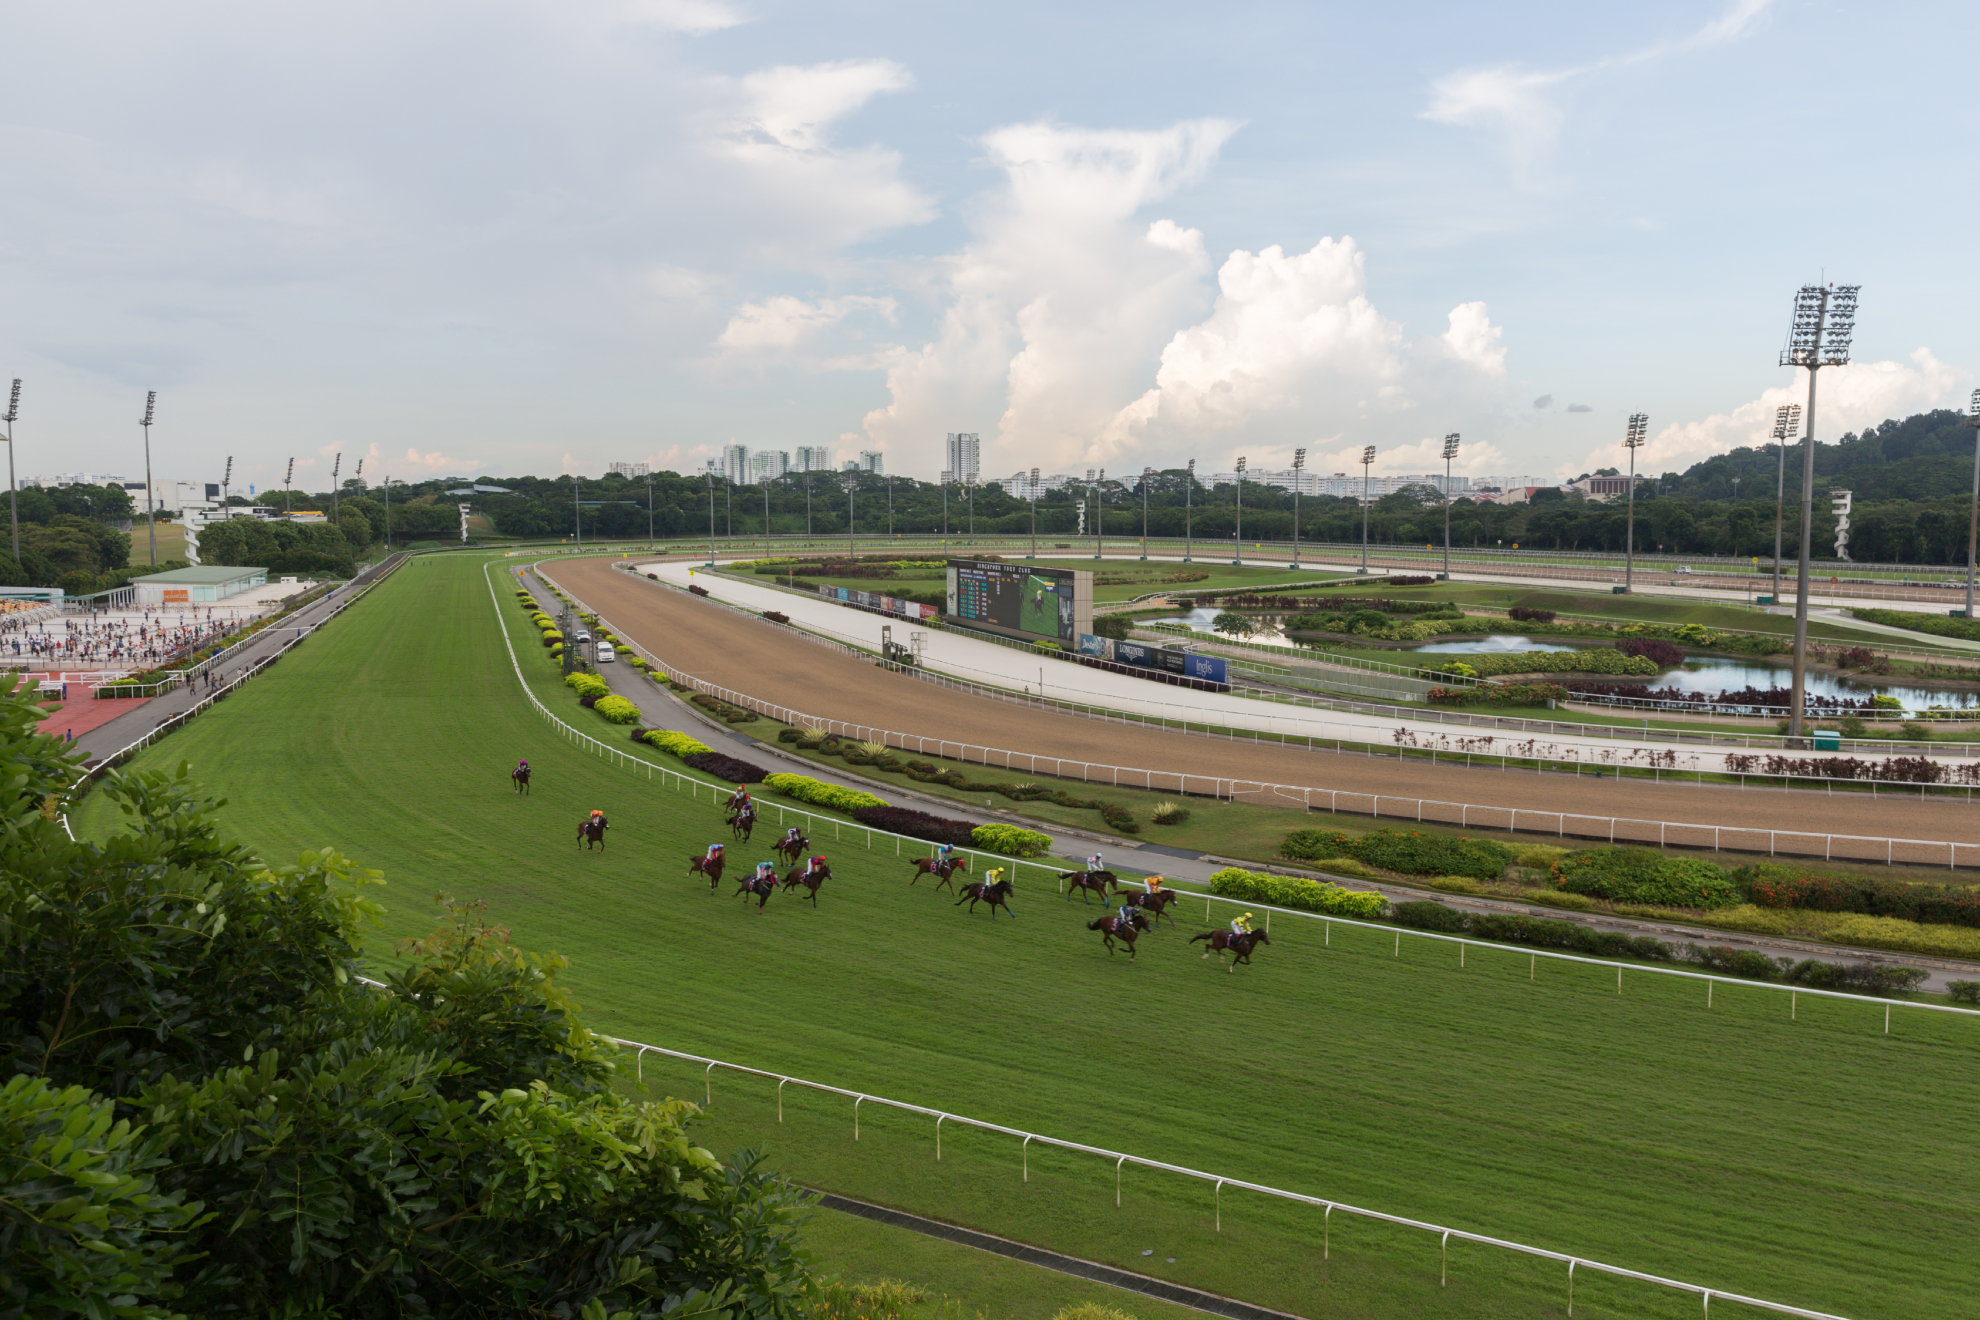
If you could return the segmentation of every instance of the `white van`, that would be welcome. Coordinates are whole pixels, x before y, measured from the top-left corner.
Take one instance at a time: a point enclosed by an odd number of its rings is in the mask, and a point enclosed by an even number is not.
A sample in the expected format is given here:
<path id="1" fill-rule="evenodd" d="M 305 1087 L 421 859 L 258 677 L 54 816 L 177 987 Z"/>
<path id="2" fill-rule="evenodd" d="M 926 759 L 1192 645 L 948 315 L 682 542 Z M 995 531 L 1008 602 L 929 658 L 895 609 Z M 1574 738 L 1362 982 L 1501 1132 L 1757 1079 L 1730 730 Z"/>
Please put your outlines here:
<path id="1" fill-rule="evenodd" d="M 611 644 L 600 641 L 595 648 L 595 661 L 600 664 L 615 662 L 615 649 Z"/>

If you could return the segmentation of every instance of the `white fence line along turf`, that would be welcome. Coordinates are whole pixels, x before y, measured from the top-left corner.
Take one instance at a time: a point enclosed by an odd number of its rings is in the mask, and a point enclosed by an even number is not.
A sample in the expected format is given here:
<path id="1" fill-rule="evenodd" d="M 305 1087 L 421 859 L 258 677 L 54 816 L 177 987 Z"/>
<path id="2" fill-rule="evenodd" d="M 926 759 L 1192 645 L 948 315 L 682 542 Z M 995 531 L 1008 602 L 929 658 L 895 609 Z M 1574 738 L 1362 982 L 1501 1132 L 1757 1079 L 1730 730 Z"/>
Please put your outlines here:
<path id="1" fill-rule="evenodd" d="M 1121 1170 L 1126 1163 L 1215 1185 L 1215 1231 L 1221 1232 L 1221 1191 L 1225 1187 L 1323 1209 L 1323 1260 L 1330 1259 L 1330 1218 L 1333 1211 L 1438 1235 L 1440 1250 L 1440 1287 L 1448 1284 L 1448 1243 L 1453 1239 L 1567 1264 L 1568 1314 L 1572 1314 L 1573 1277 L 1576 1267 L 1700 1296 L 1706 1317 L 1713 1298 L 1808 1320 L 1843 1320 L 1834 1315 L 1638 1271 L 1599 1261 L 1239 1179 L 1035 1133 L 950 1112 L 717 1059 L 614 1037 L 604 1037 L 620 1047 L 636 1051 L 636 1077 L 643 1082 L 643 1055 L 648 1052 L 704 1066 L 705 1104 L 712 1104 L 712 1073 L 717 1067 L 778 1082 L 778 1115 L 781 1123 L 783 1086 L 792 1085 L 853 1100 L 853 1140 L 858 1141 L 858 1109 L 866 1103 L 935 1119 L 935 1159 L 940 1160 L 940 1125 L 948 1122 L 1021 1140 L 1021 1177 L 1028 1182 L 1028 1147 L 1032 1142 L 1115 1162 L 1117 1207 L 1121 1206 Z"/>
<path id="2" fill-rule="evenodd" d="M 888 743 L 903 749 L 993 767 L 1000 756 L 1004 770 L 1017 771 L 1016 760 L 1025 760 L 1025 772 L 1094 783 L 1096 771 L 1107 772 L 1110 785 L 1122 786 L 1122 774 L 1132 777 L 1126 786 L 1155 791 L 1154 778 L 1165 778 L 1165 791 L 1227 799 L 1271 797 L 1312 810 L 1324 795 L 1328 812 L 1339 812 L 1342 799 L 1366 804 L 1366 814 L 1379 821 L 1384 802 L 1403 806 L 1390 817 L 1424 822 L 1425 807 L 1434 809 L 1430 821 L 1470 828 L 1469 812 L 1481 811 L 1480 828 L 1519 832 L 1521 819 L 1555 823 L 1557 837 L 1566 837 L 1566 823 L 1580 822 L 1575 836 L 1617 843 L 1619 827 L 1641 827 L 1624 833 L 1622 843 L 1648 844 L 1654 828 L 1656 845 L 1702 847 L 1705 835 L 1716 852 L 1730 838 L 1741 851 L 1759 852 L 1758 839 L 1765 835 L 1768 856 L 1782 855 L 1782 841 L 1823 840 L 1822 858 L 1834 861 L 1836 843 L 1883 845 L 1885 865 L 1896 863 L 1895 848 L 1905 846 L 1908 860 L 1939 853 L 1948 869 L 1956 868 L 1963 848 L 1972 864 L 1980 859 L 1980 843 L 1682 822 L 1467 803 L 1356 790 L 1322 789 L 1045 756 L 837 720 L 772 703 L 686 673 L 633 643 L 632 648 L 673 678 L 710 695 L 792 725 L 845 731 L 844 736 Z M 907 676 L 993 700 L 1108 722 L 1168 729 L 1168 725 L 1095 707 L 1019 695 L 909 668 Z M 757 612 L 703 597 L 704 602 L 862 660 L 875 660 L 870 652 L 787 625 L 761 619 Z M 598 614 L 600 625 L 624 639 L 626 633 Z M 1785 850 L 1792 856 L 1815 856 L 1812 846 Z M 1877 861 L 1854 850 L 1843 855 L 1849 860 Z M 661 582 L 661 588 L 680 593 L 680 589 Z M 1529 823 L 1528 833 L 1545 833 Z"/>

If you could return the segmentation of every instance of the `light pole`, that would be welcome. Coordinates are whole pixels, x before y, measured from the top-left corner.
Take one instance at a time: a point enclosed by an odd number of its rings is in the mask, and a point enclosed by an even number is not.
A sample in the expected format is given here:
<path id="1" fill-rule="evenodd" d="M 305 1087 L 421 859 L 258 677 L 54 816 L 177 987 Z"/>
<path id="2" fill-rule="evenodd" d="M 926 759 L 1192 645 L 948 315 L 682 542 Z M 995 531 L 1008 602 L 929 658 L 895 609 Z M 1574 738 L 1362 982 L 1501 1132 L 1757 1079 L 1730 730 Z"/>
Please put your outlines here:
<path id="1" fill-rule="evenodd" d="M 649 550 L 654 547 L 654 516 L 653 475 L 650 470 L 645 474 L 647 488 L 649 508 Z"/>
<path id="2" fill-rule="evenodd" d="M 391 549 L 390 492 L 391 479 L 389 473 L 384 475 L 383 481 L 385 526 L 385 548 L 389 555 Z"/>
<path id="3" fill-rule="evenodd" d="M 1148 522 L 1149 488 L 1155 469 L 1145 466 L 1142 473 L 1143 503 L 1143 528 L 1140 560 L 1146 561 L 1148 557 Z"/>
<path id="4" fill-rule="evenodd" d="M 894 515 L 893 494 L 894 476 L 889 474 L 886 481 L 886 485 L 888 505 L 888 538 L 890 542 L 894 538 Z"/>
<path id="5" fill-rule="evenodd" d="M 1370 470 L 1376 455 L 1376 446 L 1371 445 L 1364 447 L 1360 461 L 1364 468 L 1363 527 L 1362 561 L 1360 571 L 1364 576 L 1368 571 L 1369 506 Z"/>
<path id="6" fill-rule="evenodd" d="M 857 474 L 848 473 L 841 478 L 848 497 L 848 562 L 856 562 L 856 555 L 854 549 L 854 496 L 858 483 Z"/>
<path id="7" fill-rule="evenodd" d="M 1297 448 L 1295 452 L 1292 465 L 1295 502 L 1293 525 L 1293 552 L 1291 568 L 1296 570 L 1301 567 L 1299 559 L 1299 538 L 1300 534 L 1299 513 L 1302 481 L 1307 452 L 1306 448 Z"/>
<path id="8" fill-rule="evenodd" d="M 1234 540 L 1234 554 L 1233 565 L 1242 566 L 1242 488 L 1248 461 L 1246 457 L 1241 456 L 1236 459 L 1235 467 L 1236 489 L 1236 522 Z"/>
<path id="9" fill-rule="evenodd" d="M 230 455 L 226 458 L 223 470 L 222 491 L 222 509 L 229 507 L 230 501 L 231 471 L 234 456 Z"/>
<path id="10" fill-rule="evenodd" d="M 977 478 L 976 473 L 972 472 L 964 476 L 963 481 L 965 488 L 967 507 L 967 535 L 973 542 L 973 493 Z"/>
<path id="11" fill-rule="evenodd" d="M 1103 500 L 1104 494 L 1105 470 L 1101 467 L 1095 480 L 1094 470 L 1088 470 L 1089 481 L 1093 481 L 1092 490 L 1095 516 L 1096 548 L 1094 559 L 1099 560 L 1103 558 L 1104 508 Z"/>
<path id="12" fill-rule="evenodd" d="M 806 503 L 806 540 L 808 546 L 813 534 L 810 478 L 812 469 L 807 465 L 804 474 L 804 484 Z"/>
<path id="13" fill-rule="evenodd" d="M 341 451 L 337 451 L 333 461 L 332 494 L 332 503 L 333 507 L 332 522 L 338 523 L 339 494 L 339 476 L 341 461 Z"/>
<path id="14" fill-rule="evenodd" d="M 1444 581 L 1449 582 L 1451 578 L 1451 460 L 1457 457 L 1458 445 L 1458 433 L 1454 431 L 1444 437 Z"/>
<path id="15" fill-rule="evenodd" d="M 285 489 L 285 515 L 292 515 L 292 495 L 293 473 L 295 460 L 292 456 L 288 462 L 284 485 Z"/>
<path id="16" fill-rule="evenodd" d="M 1183 563 L 1191 562 L 1193 498 L 1195 458 L 1187 460 L 1186 469 L 1185 551 Z"/>
<path id="17" fill-rule="evenodd" d="M 1976 445 L 1973 491 L 1969 517 L 1969 571 L 1967 579 L 1964 617 L 1970 621 L 1974 618 L 1975 568 L 1977 540 L 1980 535 L 1980 389 L 1976 389 L 1971 397 L 1968 417 L 1963 422 L 1963 427 L 1974 430 Z M 11 477 L 11 447 L 10 443 L 10 481 Z M 11 408 L 8 417 L 11 422 L 12 413 Z"/>
<path id="18" fill-rule="evenodd" d="M 1647 414 L 1635 413 L 1628 420 L 1624 444 L 1629 453 L 1629 485 L 1627 493 L 1625 595 L 1633 588 L 1633 531 L 1634 471 L 1637 450 L 1646 443 L 1647 429 Z"/>
<path id="19" fill-rule="evenodd" d="M 1773 595 L 1776 606 L 1779 602 L 1782 557 L 1783 513 L 1785 470 L 1785 445 L 1787 438 L 1793 435 L 1798 428 L 1801 411 L 1800 404 L 1789 404 L 1778 407 L 1773 433 L 1778 457 L 1776 527 L 1774 551 Z"/>
<path id="20" fill-rule="evenodd" d="M 1037 554 L 1037 532 L 1036 523 L 1037 499 L 1040 470 L 1035 467 L 1030 470 L 1029 477 L 1031 552 L 1028 558 L 1036 559 Z"/>
<path id="21" fill-rule="evenodd" d="M 144 415 L 140 423 L 143 428 L 147 499 L 147 524 L 150 564 L 156 568 L 155 505 L 155 492 L 153 483 L 149 447 L 149 431 L 154 419 L 156 390 L 148 391 Z"/>
<path id="22" fill-rule="evenodd" d="M 10 520 L 12 536 L 12 548 L 17 566 L 19 559 L 19 544 L 17 503 L 12 426 L 18 415 L 18 404 L 22 383 L 21 378 L 15 378 L 12 383 L 8 409 L 3 418 L 7 425 L 6 443 L 8 447 L 9 466 Z"/>
<path id="23" fill-rule="evenodd" d="M 1808 395 L 1803 417 L 1803 471 L 1789 737 L 1799 739 L 1803 732 L 1806 670 L 1806 651 L 1812 545 L 1812 491 L 1814 475 L 1814 426 L 1817 373 L 1821 367 L 1847 365 L 1860 286 L 1804 285 L 1797 294 L 1789 346 L 1780 354 L 1779 365 L 1803 368 L 1808 372 Z"/>
<path id="24" fill-rule="evenodd" d="M 712 568 L 714 564 L 715 528 L 715 519 L 713 497 L 714 472 L 705 470 L 704 475 L 707 485 L 709 501 L 709 555 L 706 566 Z"/>

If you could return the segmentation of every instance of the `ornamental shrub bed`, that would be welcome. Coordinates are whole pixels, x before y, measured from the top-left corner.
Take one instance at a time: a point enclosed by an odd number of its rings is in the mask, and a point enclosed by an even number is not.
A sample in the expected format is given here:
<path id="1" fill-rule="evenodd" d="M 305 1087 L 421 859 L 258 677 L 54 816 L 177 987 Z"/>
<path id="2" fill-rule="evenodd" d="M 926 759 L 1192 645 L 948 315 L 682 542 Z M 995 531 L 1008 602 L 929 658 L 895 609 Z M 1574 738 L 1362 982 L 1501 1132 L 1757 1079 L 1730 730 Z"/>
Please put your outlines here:
<path id="1" fill-rule="evenodd" d="M 1774 754 L 1727 753 L 1726 768 L 1732 772 L 1787 776 L 1927 784 L 1939 783 L 1960 784 L 1980 783 L 1980 764 L 1948 765 L 1921 756 L 1888 758 L 1881 760 L 1852 757 L 1791 757 Z"/>
<path id="2" fill-rule="evenodd" d="M 1304 829 L 1289 834 L 1280 849 L 1285 856 L 1310 860 L 1349 857 L 1383 869 L 1406 875 L 1457 875 L 1482 880 L 1496 880 L 1514 860 L 1512 849 L 1496 841 L 1383 829 L 1358 838 L 1339 831 Z"/>
<path id="3" fill-rule="evenodd" d="M 688 766 L 729 782 L 742 783 L 762 783 L 771 772 L 748 762 L 713 750 L 685 753 L 680 759 Z"/>
<path id="4" fill-rule="evenodd" d="M 1648 659 L 1660 669 L 1676 668 L 1682 664 L 1685 658 L 1684 650 L 1672 643 L 1658 638 L 1626 638 L 1619 642 L 1616 649 L 1627 655 Z"/>
<path id="5" fill-rule="evenodd" d="M 1947 982 L 1948 993 L 1954 1002 L 1963 1003 L 1980 1004 L 1980 982 L 1957 980 Z"/>
<path id="6" fill-rule="evenodd" d="M 1233 867 L 1217 871 L 1209 878 L 1212 892 L 1223 897 L 1255 900 L 1277 906 L 1356 919 L 1377 920 L 1388 914 L 1388 900 L 1378 893 L 1348 890 L 1340 886 L 1301 877 L 1289 877 L 1249 871 Z"/>
<path id="7" fill-rule="evenodd" d="M 1708 909 L 1732 906 L 1742 901 L 1738 888 L 1725 870 L 1701 859 L 1667 857 L 1653 850 L 1640 848 L 1598 848 L 1573 852 L 1552 867 L 1557 889 L 1619 902 Z"/>
<path id="8" fill-rule="evenodd" d="M 706 589 L 694 584 L 690 584 L 687 589 L 692 594 L 701 597 L 707 598 L 711 593 Z"/>
<path id="9" fill-rule="evenodd" d="M 1543 706 L 1548 700 L 1559 701 L 1569 698 L 1569 689 L 1559 684 L 1544 682 L 1525 683 L 1487 683 L 1460 688 L 1432 687 L 1425 696 L 1431 704 L 1463 707 L 1492 705 L 1507 706 Z"/>
<path id="10" fill-rule="evenodd" d="M 614 695 L 609 695 L 595 699 L 593 709 L 609 722 L 617 724 L 628 724 L 635 723 L 641 718 L 641 713 L 636 705 L 625 697 Z"/>
<path id="11" fill-rule="evenodd" d="M 594 674 L 582 672 L 575 672 L 565 677 L 565 684 L 574 689 L 580 697 L 590 696 L 599 698 L 611 694 L 610 685 Z"/>
<path id="12" fill-rule="evenodd" d="M 853 810 L 850 814 L 861 823 L 880 830 L 939 843 L 967 846 L 974 842 L 974 826 L 970 822 L 937 816 L 909 808 L 884 805 L 874 805 Z"/>
<path id="13" fill-rule="evenodd" d="M 972 832 L 972 840 L 976 846 L 985 850 L 1016 857 L 1033 857 L 1047 854 L 1052 846 L 1052 837 L 1041 832 L 1001 823 L 993 823 L 975 827 Z"/>
<path id="14" fill-rule="evenodd" d="M 1521 674 L 1549 672 L 1566 672 L 1652 676 L 1659 672 L 1659 666 L 1649 658 L 1627 655 L 1612 646 L 1582 650 L 1555 652 L 1534 652 L 1466 655 L 1461 660 L 1481 675 Z"/>
<path id="15" fill-rule="evenodd" d="M 691 703 L 706 710 L 730 724 L 743 724 L 757 721 L 759 717 L 754 711 L 726 702 L 707 694 L 697 692 L 689 697 Z"/>
<path id="16" fill-rule="evenodd" d="M 1884 879 L 1804 873 L 1779 864 L 1765 863 L 1737 868 L 1733 873 L 1734 882 L 1747 890 L 1748 900 L 1759 907 L 1857 913 L 1928 923 L 1980 926 L 1980 891 L 1960 887 L 1912 885 Z"/>
<path id="17" fill-rule="evenodd" d="M 670 730 L 647 730 L 645 739 L 649 744 L 678 757 L 707 753 L 713 750 L 687 733 Z"/>
<path id="18" fill-rule="evenodd" d="M 863 808 L 889 805 L 876 796 L 862 791 L 824 783 L 810 777 L 784 773 L 768 774 L 761 782 L 768 788 L 798 800 L 843 811 L 852 814 Z"/>
<path id="19" fill-rule="evenodd" d="M 1980 641 L 1980 622 L 1942 617 L 1935 617 L 1911 612 L 1872 608 L 1856 608 L 1849 611 L 1856 619 L 1928 634 Z"/>
<path id="20" fill-rule="evenodd" d="M 1117 804 L 1107 803 L 1100 807 L 1102 819 L 1110 826 L 1125 833 L 1136 834 L 1140 833 L 1140 827 L 1130 812 Z"/>
<path id="21" fill-rule="evenodd" d="M 1509 617 L 1514 620 L 1544 623 L 1552 623 L 1557 619 L 1556 611 L 1515 606 L 1508 610 Z"/>
<path id="22" fill-rule="evenodd" d="M 761 617 L 769 621 L 780 624 L 786 624 L 790 623 L 789 616 L 779 611 L 771 610 L 762 611 Z"/>

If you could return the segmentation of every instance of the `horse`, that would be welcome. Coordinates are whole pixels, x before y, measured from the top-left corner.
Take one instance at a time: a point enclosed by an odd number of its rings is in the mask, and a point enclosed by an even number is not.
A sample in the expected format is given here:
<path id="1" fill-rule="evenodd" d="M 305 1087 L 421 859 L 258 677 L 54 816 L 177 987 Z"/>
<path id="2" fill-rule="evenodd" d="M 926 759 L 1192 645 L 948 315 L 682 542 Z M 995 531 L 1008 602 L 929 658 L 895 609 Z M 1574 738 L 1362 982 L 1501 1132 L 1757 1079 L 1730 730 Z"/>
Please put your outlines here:
<path id="1" fill-rule="evenodd" d="M 1209 941 L 1203 958 L 1207 959 L 1213 951 L 1219 953 L 1221 962 L 1223 953 L 1228 950 L 1236 955 L 1227 966 L 1227 971 L 1233 971 L 1239 960 L 1250 965 L 1252 950 L 1259 944 L 1270 944 L 1269 936 L 1264 931 L 1254 931 L 1239 935 L 1226 930 L 1217 930 L 1193 937 L 1188 942 Z"/>
<path id="2" fill-rule="evenodd" d="M 1105 916 L 1087 924 L 1087 929 L 1102 933 L 1104 943 L 1111 956 L 1115 951 L 1115 940 L 1121 940 L 1129 948 L 1131 959 L 1136 955 L 1135 943 L 1139 932 L 1150 929 L 1147 918 L 1138 910 L 1127 923 L 1123 923 L 1118 916 Z"/>
<path id="3" fill-rule="evenodd" d="M 725 855 L 717 855 L 712 861 L 701 855 L 690 856 L 687 875 L 702 874 L 709 878 L 711 896 L 716 892 L 725 864 Z"/>
<path id="4" fill-rule="evenodd" d="M 815 908 L 818 891 L 823 882 L 831 876 L 829 865 L 822 864 L 814 870 L 808 870 L 804 868 L 793 868 L 783 877 L 782 885 L 787 892 L 801 885 L 808 889 L 811 900 Z"/>
<path id="5" fill-rule="evenodd" d="M 735 838 L 745 842 L 749 840 L 757 814 L 753 806 L 744 806 L 735 816 L 727 818 L 726 823 L 733 831 Z"/>
<path id="6" fill-rule="evenodd" d="M 531 770 L 526 767 L 519 767 L 511 771 L 511 778 L 518 793 L 528 794 L 531 776 Z"/>
<path id="7" fill-rule="evenodd" d="M 960 906 L 967 901 L 971 915 L 977 902 L 983 902 L 989 904 L 991 919 L 995 921 L 998 907 L 1003 907 L 1006 913 L 1015 919 L 1015 915 L 1008 905 L 1008 900 L 1014 888 L 1011 880 L 1005 879 L 992 884 L 980 882 L 966 884 L 961 891 L 961 896 L 955 905 Z"/>
<path id="8" fill-rule="evenodd" d="M 765 904 L 776 888 L 775 876 L 765 876 L 760 879 L 751 874 L 739 880 L 736 896 L 750 894 L 758 897 L 757 913 L 761 916 Z"/>
<path id="9" fill-rule="evenodd" d="M 588 817 L 579 824 L 577 832 L 577 841 L 589 850 L 594 846 L 600 849 L 604 848 L 604 843 L 606 827 L 604 822 Z"/>
<path id="10" fill-rule="evenodd" d="M 955 857 L 944 860 L 924 857 L 914 860 L 915 868 L 910 881 L 911 887 L 924 874 L 932 874 L 938 878 L 937 887 L 948 886 L 955 893 L 951 880 L 953 873 L 959 869 L 966 872 L 970 869 L 967 857 Z"/>
<path id="11" fill-rule="evenodd" d="M 773 847 L 773 851 L 789 860 L 793 864 L 797 863 L 810 843 L 808 837 L 801 834 L 796 839 L 782 838 Z"/>
<path id="12" fill-rule="evenodd" d="M 1118 878 L 1110 870 L 1060 873 L 1059 879 L 1070 882 L 1065 897 L 1069 903 L 1072 892 L 1081 891 L 1083 904 L 1091 901 L 1086 898 L 1086 890 L 1098 895 L 1105 900 L 1108 895 L 1110 886 L 1119 887 Z"/>
<path id="13" fill-rule="evenodd" d="M 1153 912 L 1158 922 L 1165 919 L 1168 907 L 1179 900 L 1179 892 L 1166 889 L 1151 893 L 1129 894 L 1124 902 L 1141 910 Z"/>

